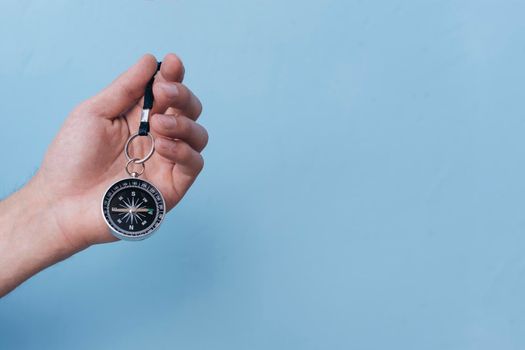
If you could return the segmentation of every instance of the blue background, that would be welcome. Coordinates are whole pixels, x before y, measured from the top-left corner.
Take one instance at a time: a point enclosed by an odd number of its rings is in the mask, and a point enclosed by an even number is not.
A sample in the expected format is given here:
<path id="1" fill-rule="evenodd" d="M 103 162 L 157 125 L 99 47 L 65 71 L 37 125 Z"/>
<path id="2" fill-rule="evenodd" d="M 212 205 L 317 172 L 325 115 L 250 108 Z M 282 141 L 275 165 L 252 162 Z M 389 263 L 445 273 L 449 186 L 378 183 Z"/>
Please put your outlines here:
<path id="1" fill-rule="evenodd" d="M 4 197 L 25 183 L 37 168 L 46 149 L 71 108 L 99 90 L 146 51 L 160 57 L 173 50 L 186 62 L 186 82 L 201 98 L 205 107 L 202 122 L 210 131 L 205 170 L 184 201 L 171 213 L 161 231 L 149 241 L 95 246 L 39 274 L 0 301 L 0 349 L 525 349 L 525 121 L 524 117 L 525 5 L 522 1 L 364 1 L 360 0 L 286 1 L 189 1 L 49 1 L 3 0 L 0 15 L 2 54 L 0 58 L 0 119 L 3 127 L 0 193 Z"/>

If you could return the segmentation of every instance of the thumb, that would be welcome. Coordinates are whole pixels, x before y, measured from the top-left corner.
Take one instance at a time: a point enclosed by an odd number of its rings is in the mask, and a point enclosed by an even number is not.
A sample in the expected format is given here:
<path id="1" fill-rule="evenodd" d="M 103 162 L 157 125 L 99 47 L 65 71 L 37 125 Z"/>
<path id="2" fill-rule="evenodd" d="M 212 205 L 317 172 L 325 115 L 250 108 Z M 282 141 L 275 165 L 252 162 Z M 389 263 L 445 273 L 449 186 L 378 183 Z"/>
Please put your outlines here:
<path id="1" fill-rule="evenodd" d="M 90 108 L 97 114 L 103 117 L 110 119 L 118 117 L 130 108 L 143 96 L 145 88 L 148 82 L 155 73 L 157 68 L 157 62 L 155 57 L 150 54 L 146 54 L 136 63 L 116 79 L 107 87 L 94 97 L 90 99 L 89 104 Z"/>

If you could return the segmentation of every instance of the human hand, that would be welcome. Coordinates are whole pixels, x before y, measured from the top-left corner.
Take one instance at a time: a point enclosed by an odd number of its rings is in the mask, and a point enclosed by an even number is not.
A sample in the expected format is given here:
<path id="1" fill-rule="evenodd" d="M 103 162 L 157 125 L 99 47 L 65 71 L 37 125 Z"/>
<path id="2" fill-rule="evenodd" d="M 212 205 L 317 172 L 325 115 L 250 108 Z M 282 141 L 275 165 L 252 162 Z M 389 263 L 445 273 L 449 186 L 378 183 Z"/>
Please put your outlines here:
<path id="1" fill-rule="evenodd" d="M 72 111 L 47 152 L 41 167 L 26 187 L 39 196 L 56 223 L 61 236 L 77 251 L 93 244 L 117 240 L 109 232 L 100 211 L 100 202 L 105 191 L 110 184 L 126 177 L 124 146 L 129 136 L 138 130 L 145 86 L 155 72 L 157 65 L 155 57 L 146 55 L 99 94 L 85 101 Z M 168 210 L 172 209 L 182 198 L 203 167 L 203 159 L 200 153 L 206 145 L 208 138 L 206 130 L 195 122 L 201 113 L 202 107 L 197 97 L 183 83 L 184 69 L 180 60 L 173 54 L 169 54 L 164 59 L 153 86 L 155 101 L 150 117 L 151 132 L 155 137 L 156 152 L 146 163 L 146 168 L 141 178 L 148 180 L 162 192 Z M 149 138 L 138 137 L 131 145 L 132 154 L 141 157 L 150 149 Z"/>

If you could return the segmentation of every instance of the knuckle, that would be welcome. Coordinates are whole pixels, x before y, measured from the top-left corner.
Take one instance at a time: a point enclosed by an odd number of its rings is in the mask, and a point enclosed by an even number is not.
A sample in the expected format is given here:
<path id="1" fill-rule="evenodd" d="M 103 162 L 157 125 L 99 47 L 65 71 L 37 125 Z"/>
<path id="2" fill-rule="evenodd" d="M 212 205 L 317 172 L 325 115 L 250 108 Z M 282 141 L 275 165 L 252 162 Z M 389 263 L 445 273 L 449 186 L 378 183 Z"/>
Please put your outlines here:
<path id="1" fill-rule="evenodd" d="M 159 97 L 165 99 L 167 94 L 165 90 L 162 85 L 158 81 L 154 81 L 153 86 L 153 91 L 155 99 L 156 101 Z"/>
<path id="2" fill-rule="evenodd" d="M 195 169 L 197 174 L 201 172 L 203 170 L 205 162 L 203 156 L 200 154 L 198 154 L 198 159 L 197 157 Z"/>
<path id="3" fill-rule="evenodd" d="M 192 152 L 191 148 L 186 143 L 179 141 L 178 140 L 177 145 L 179 147 L 175 147 L 176 153 L 177 158 L 182 160 L 186 160 L 190 158 L 191 158 Z"/>
<path id="4" fill-rule="evenodd" d="M 179 129 L 179 133 L 182 135 L 187 136 L 191 134 L 193 130 L 192 131 L 192 126 L 187 118 L 186 118 L 182 116 L 177 116 L 179 117 L 176 117 L 178 129 Z"/>
<path id="5" fill-rule="evenodd" d="M 156 149 L 161 153 L 166 154 L 170 154 L 171 152 L 169 141 L 162 137 L 160 137 L 156 139 L 155 144 Z"/>
<path id="6" fill-rule="evenodd" d="M 194 110 L 195 117 L 199 117 L 202 113 L 203 109 L 203 106 L 200 100 L 197 96 L 194 95 L 195 103 L 195 112 Z"/>
<path id="7" fill-rule="evenodd" d="M 209 141 L 209 134 L 206 128 L 202 127 L 203 131 L 203 136 L 202 141 L 203 139 L 202 148 L 203 150 L 207 145 Z"/>
<path id="8" fill-rule="evenodd" d="M 184 109 L 189 105 L 191 98 L 191 93 L 188 89 L 187 87 L 182 84 L 178 84 L 179 86 L 179 92 L 180 92 L 178 101 L 179 105 L 182 109 Z"/>

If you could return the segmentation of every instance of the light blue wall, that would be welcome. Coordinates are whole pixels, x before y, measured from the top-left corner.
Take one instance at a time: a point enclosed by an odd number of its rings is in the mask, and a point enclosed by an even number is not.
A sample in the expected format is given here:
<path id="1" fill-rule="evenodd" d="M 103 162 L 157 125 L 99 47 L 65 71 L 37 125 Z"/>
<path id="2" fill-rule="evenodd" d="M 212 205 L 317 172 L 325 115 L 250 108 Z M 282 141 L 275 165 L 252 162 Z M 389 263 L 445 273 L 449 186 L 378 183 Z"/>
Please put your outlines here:
<path id="1" fill-rule="evenodd" d="M 145 242 L 96 246 L 42 273 L 0 301 L 0 349 L 404 349 L 525 349 L 525 336 L 525 3 L 521 1 L 364 1 L 360 0 L 286 1 L 188 1 L 49 1 L 9 0 L 1 5 L 0 106 L 1 136 L 0 193 L 3 197 L 25 182 L 37 168 L 47 146 L 72 107 L 101 88 L 146 51 L 161 57 L 167 52 L 176 51 L 186 63 L 188 84 L 201 98 L 205 107 L 202 121 L 211 135 L 205 170 L 183 203 L 172 212 L 160 233 Z"/>

